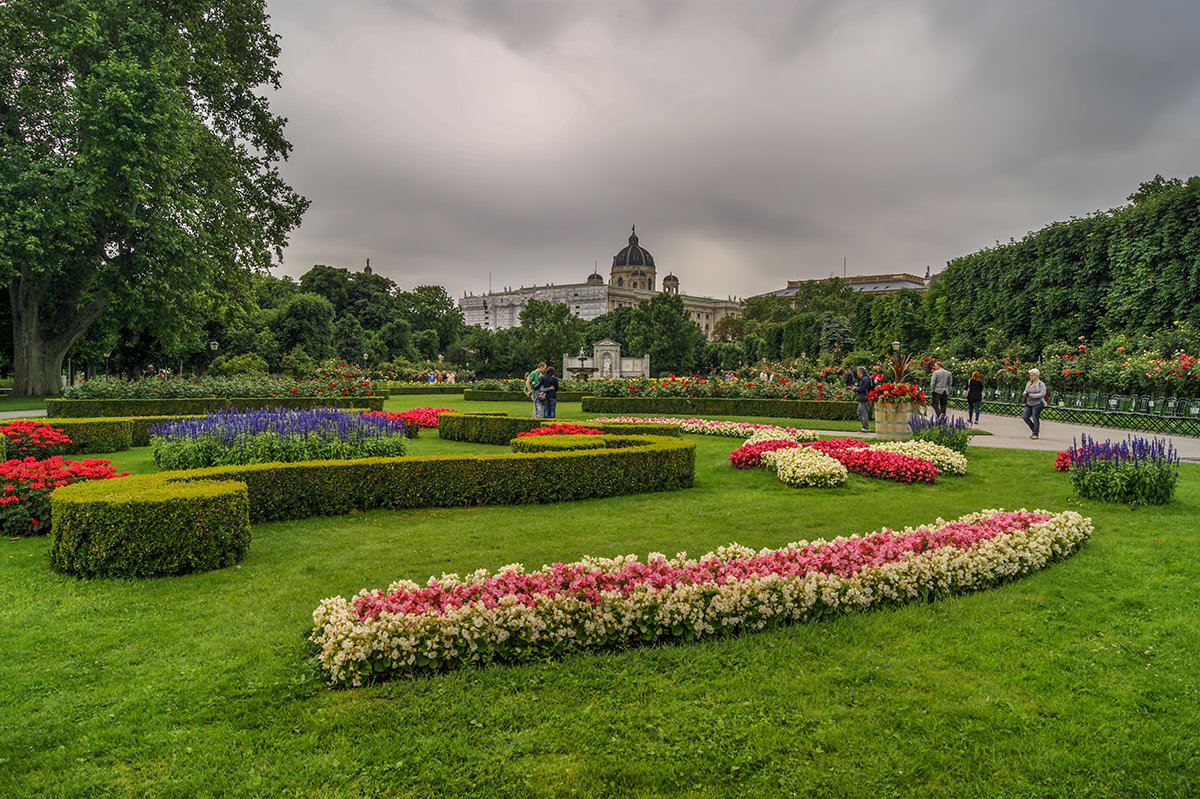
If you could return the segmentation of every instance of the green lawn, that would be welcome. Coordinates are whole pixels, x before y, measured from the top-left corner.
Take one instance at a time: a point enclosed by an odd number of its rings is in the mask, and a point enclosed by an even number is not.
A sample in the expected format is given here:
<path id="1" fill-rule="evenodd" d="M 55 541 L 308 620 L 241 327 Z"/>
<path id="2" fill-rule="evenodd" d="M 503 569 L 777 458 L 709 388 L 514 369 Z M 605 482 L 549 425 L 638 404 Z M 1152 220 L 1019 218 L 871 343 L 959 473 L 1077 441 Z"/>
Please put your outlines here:
<path id="1" fill-rule="evenodd" d="M 249 557 L 237 567 L 194 576 L 133 582 L 66 578 L 48 569 L 46 539 L 12 540 L 0 560 L 0 620 L 6 656 L 0 670 L 0 796 L 489 796 L 1187 797 L 1200 794 L 1200 579 L 1200 467 L 1184 464 L 1176 501 L 1163 508 L 1132 508 L 1076 500 L 1048 453 L 971 448 L 969 476 L 908 487 L 855 477 L 841 489 L 793 490 L 764 471 L 739 472 L 726 465 L 735 440 L 697 437 L 697 486 L 687 491 L 545 506 L 377 512 L 256 526 Z M 520 562 L 529 567 L 590 554 L 705 552 L 731 540 L 757 547 L 915 524 L 987 507 L 1077 509 L 1095 520 L 1096 533 L 1079 554 L 1031 577 L 985 592 L 700 643 L 568 657 L 516 667 L 492 667 L 350 690 L 329 690 L 314 665 L 306 638 L 319 599 L 412 578 Z M 389 400 L 389 410 L 427 404 L 529 413 L 529 403 L 466 403 L 459 397 L 407 396 Z M 442 441 L 427 430 L 411 446 L 413 454 L 497 450 Z M 154 470 L 145 449 L 111 456 L 129 471 Z M 560 405 L 560 418 L 581 418 L 578 402 Z"/>

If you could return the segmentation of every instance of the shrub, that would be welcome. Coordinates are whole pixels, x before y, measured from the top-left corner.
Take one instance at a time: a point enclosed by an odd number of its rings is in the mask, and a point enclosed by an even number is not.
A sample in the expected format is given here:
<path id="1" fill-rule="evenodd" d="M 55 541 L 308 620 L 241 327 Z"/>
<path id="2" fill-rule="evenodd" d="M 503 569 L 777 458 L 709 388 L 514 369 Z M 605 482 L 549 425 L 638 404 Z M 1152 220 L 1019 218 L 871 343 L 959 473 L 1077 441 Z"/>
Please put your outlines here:
<path id="1" fill-rule="evenodd" d="M 217 410 L 232 408 L 247 410 L 269 408 L 290 408 L 295 409 L 325 407 L 354 408 L 382 410 L 384 398 L 380 396 L 360 397 L 304 397 L 291 395 L 272 397 L 233 397 L 137 399 L 45 399 L 48 418 L 96 418 L 199 415 Z"/>
<path id="2" fill-rule="evenodd" d="M 103 480 L 125 476 L 129 473 L 118 474 L 109 461 L 101 460 L 72 461 L 53 456 L 42 461 L 31 457 L 3 462 L 0 467 L 0 529 L 5 535 L 14 536 L 44 535 L 52 529 L 52 519 L 50 495 L 56 488 L 87 480 Z"/>
<path id="3" fill-rule="evenodd" d="M 915 414 L 909 418 L 909 426 L 914 440 L 927 441 L 942 446 L 947 447 L 960 453 L 965 454 L 969 445 L 971 436 L 969 427 L 961 417 L 950 418 L 946 417 L 930 418 Z"/>
<path id="4" fill-rule="evenodd" d="M 179 483 L 154 475 L 128 479 L 124 492 L 115 490 L 122 481 L 108 486 L 91 485 L 73 486 L 55 492 L 52 501 L 55 524 L 50 551 L 51 564 L 58 570 L 81 577 L 113 577 L 132 578 L 181 574 L 227 567 L 245 558 L 251 538 L 247 489 L 243 483 L 226 482 Z"/>
<path id="5" fill-rule="evenodd" d="M 1172 500 L 1178 476 L 1179 458 L 1171 444 L 1163 439 L 1149 439 L 1131 436 L 1124 441 L 1115 443 L 1107 440 L 1101 444 L 1082 435 L 1080 444 L 1069 449 L 1071 479 L 1076 494 L 1082 498 L 1130 504 L 1161 505 Z"/>
<path id="6" fill-rule="evenodd" d="M 151 446 L 157 466 L 164 469 L 193 469 L 219 465 L 318 460 L 341 460 L 371 457 L 395 457 L 404 454 L 405 422 L 379 414 L 353 414 L 329 409 L 319 408 L 307 410 L 218 411 L 202 417 L 165 421 L 151 429 Z"/>

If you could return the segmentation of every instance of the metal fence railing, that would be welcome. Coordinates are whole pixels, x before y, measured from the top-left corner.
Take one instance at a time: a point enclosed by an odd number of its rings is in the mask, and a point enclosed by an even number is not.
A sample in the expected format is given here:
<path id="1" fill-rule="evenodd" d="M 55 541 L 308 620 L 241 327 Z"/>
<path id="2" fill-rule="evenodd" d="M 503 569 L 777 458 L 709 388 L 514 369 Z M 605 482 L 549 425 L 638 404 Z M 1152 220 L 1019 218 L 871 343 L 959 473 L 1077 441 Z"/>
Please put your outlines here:
<path id="1" fill-rule="evenodd" d="M 1049 398 L 1049 403 L 1042 413 L 1042 418 L 1065 423 L 1145 431 L 1169 435 L 1200 436 L 1200 398 L 1189 398 L 1141 395 L 1110 394 L 1102 392 L 1052 392 Z M 985 388 L 981 408 L 985 412 L 1007 415 L 1021 415 L 1024 405 L 1020 389 L 1000 388 Z M 965 409 L 967 403 L 960 397 L 951 397 L 950 407 Z"/>

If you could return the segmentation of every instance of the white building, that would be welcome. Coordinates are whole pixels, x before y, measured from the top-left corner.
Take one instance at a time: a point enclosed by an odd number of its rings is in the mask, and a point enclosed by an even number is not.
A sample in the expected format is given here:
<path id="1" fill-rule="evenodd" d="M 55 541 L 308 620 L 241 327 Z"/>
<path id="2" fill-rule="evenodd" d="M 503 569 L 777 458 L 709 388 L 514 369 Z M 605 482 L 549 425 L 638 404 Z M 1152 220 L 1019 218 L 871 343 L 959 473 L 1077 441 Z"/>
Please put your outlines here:
<path id="1" fill-rule="evenodd" d="M 680 280 L 671 273 L 663 277 L 661 292 L 656 288 L 657 274 L 653 256 L 641 246 L 635 231 L 630 234 L 627 246 L 614 255 L 608 281 L 599 273 L 592 273 L 584 283 L 522 287 L 518 289 L 479 295 L 465 294 L 458 302 L 466 324 L 494 330 L 520 326 L 519 314 L 528 302 L 533 299 L 567 305 L 574 314 L 587 321 L 624 306 L 634 306 L 660 293 L 678 294 L 692 319 L 711 339 L 716 323 L 725 316 L 741 316 L 741 302 L 731 297 L 725 300 L 679 294 Z"/>

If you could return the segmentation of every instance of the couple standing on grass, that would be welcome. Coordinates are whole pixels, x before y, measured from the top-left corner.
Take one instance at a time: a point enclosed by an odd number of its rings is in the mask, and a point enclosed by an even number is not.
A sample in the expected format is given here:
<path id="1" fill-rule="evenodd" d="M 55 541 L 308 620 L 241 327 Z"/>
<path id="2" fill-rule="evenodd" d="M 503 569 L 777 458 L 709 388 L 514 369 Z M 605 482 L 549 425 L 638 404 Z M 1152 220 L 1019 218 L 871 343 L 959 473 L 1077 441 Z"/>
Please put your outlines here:
<path id="1" fill-rule="evenodd" d="M 557 397 L 558 379 L 555 375 L 555 370 L 544 362 L 540 362 L 535 370 L 531 371 L 525 381 L 526 394 L 533 400 L 533 418 L 555 418 Z"/>

